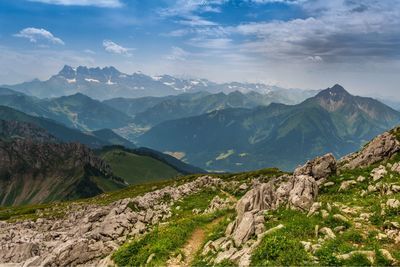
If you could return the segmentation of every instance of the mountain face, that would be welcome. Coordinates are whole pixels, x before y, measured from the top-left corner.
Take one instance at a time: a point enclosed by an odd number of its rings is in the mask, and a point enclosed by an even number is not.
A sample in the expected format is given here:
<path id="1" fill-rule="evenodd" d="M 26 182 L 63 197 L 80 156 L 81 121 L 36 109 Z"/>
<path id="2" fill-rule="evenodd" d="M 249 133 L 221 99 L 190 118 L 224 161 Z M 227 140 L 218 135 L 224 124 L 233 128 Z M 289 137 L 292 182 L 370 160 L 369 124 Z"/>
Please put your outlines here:
<path id="1" fill-rule="evenodd" d="M 91 130 L 97 130 L 105 128 L 117 128 L 125 126 L 133 120 L 129 116 L 98 101 L 79 93 L 72 95 L 49 99 L 40 99 L 6 89 L 0 88 L 0 92 L 8 93 L 0 98 L 0 105 L 11 107 L 34 116 L 38 116 L 48 118 L 64 124 L 72 128 L 88 131 Z"/>
<path id="2" fill-rule="evenodd" d="M 104 133 L 100 133 L 94 132 L 93 134 L 89 132 L 82 132 L 78 130 L 69 128 L 59 123 L 49 119 L 38 117 L 32 116 L 5 106 L 0 106 L 0 120 L 9 121 L 15 121 L 19 122 L 26 123 L 33 125 L 37 128 L 41 128 L 43 132 L 44 130 L 49 135 L 54 136 L 58 140 L 64 142 L 78 142 L 88 146 L 92 148 L 98 148 L 115 144 L 121 144 L 122 137 L 118 138 L 114 137 L 110 139 L 109 136 L 116 134 L 114 133 L 107 133 L 107 139 L 101 139 L 105 137 Z M 112 143 L 114 139 L 119 139 L 116 143 Z M 124 143 L 130 143 L 129 141 L 125 140 Z"/>
<path id="3" fill-rule="evenodd" d="M 237 108 L 213 111 L 207 114 L 160 123 L 138 138 L 139 144 L 159 150 L 182 155 L 182 159 L 190 163 L 209 170 L 240 171 L 261 168 L 267 166 L 275 166 L 285 169 L 292 169 L 301 162 L 321 154 L 332 152 L 337 157 L 358 149 L 367 140 L 379 133 L 392 127 L 400 122 L 400 113 L 373 99 L 354 96 L 350 95 L 343 87 L 338 85 L 327 89 L 297 105 L 272 104 L 266 107 L 259 107 L 252 109 L 243 109 Z"/>
<path id="4" fill-rule="evenodd" d="M 26 139 L 35 141 L 40 142 L 47 142 L 52 143 L 59 141 L 45 130 L 34 125 L 34 124 L 16 121 L 12 121 L 0 120 L 0 139 L 4 140 L 21 139 Z"/>
<path id="5" fill-rule="evenodd" d="M 285 91 L 284 89 L 273 86 L 268 86 L 264 84 L 244 83 L 216 83 L 203 79 L 182 79 L 167 75 L 155 76 L 152 77 L 141 73 L 126 74 L 119 71 L 113 67 L 98 68 L 89 68 L 81 66 L 74 68 L 65 65 L 64 68 L 57 74 L 45 81 L 36 80 L 19 84 L 4 86 L 17 91 L 41 98 L 57 97 L 74 94 L 79 92 L 95 99 L 102 100 L 118 97 L 130 98 L 134 98 L 150 96 L 162 96 L 175 95 L 186 92 L 201 92 L 206 91 L 212 93 L 217 93 L 221 92 L 228 93 L 239 91 L 243 93 L 254 91 L 264 94 L 275 91 L 279 91 L 282 96 L 286 96 L 305 99 L 310 93 L 315 95 L 316 91 L 299 90 Z"/>
<path id="6" fill-rule="evenodd" d="M 145 148 L 128 149 L 121 146 L 108 146 L 97 152 L 103 160 L 107 162 L 111 167 L 114 173 L 125 180 L 127 183 L 132 184 L 148 183 L 163 180 L 174 178 L 184 175 L 205 173 L 205 171 L 201 169 L 182 162 L 171 156 L 160 152 Z"/>
<path id="7" fill-rule="evenodd" d="M 90 150 L 81 144 L 73 143 L 66 144 L 48 143 L 42 143 L 37 141 L 16 139 L 9 141 L 0 140 L 0 205 L 3 206 L 48 202 L 52 201 L 74 199 L 94 196 L 107 191 L 125 187 L 124 181 L 120 178 L 114 177 L 109 166 L 100 159 L 95 156 Z"/>

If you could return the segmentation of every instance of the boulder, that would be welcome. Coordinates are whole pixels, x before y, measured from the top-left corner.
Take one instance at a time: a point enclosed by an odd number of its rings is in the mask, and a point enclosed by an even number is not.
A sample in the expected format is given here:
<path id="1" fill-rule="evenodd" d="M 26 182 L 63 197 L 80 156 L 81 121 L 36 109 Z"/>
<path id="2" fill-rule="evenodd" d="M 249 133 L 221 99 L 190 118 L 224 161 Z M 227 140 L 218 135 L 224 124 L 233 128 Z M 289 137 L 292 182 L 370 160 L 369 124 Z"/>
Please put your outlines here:
<path id="1" fill-rule="evenodd" d="M 328 178 L 332 174 L 336 173 L 336 160 L 334 156 L 330 153 L 323 156 L 319 157 L 307 162 L 304 166 L 297 168 L 294 172 L 294 176 L 304 175 L 311 176 L 317 181 Z"/>
<path id="2" fill-rule="evenodd" d="M 349 180 L 347 181 L 343 181 L 340 186 L 338 191 L 346 191 L 349 187 L 350 189 L 350 186 L 357 184 L 357 182 L 353 180 Z"/>
<path id="3" fill-rule="evenodd" d="M 242 217 L 232 236 L 234 242 L 237 247 L 238 247 L 250 239 L 250 238 L 255 232 L 255 221 L 254 216 L 252 212 L 245 212 Z"/>
<path id="4" fill-rule="evenodd" d="M 292 190 L 289 193 L 288 203 L 290 208 L 297 209 L 305 211 L 308 211 L 312 205 L 318 194 L 318 186 L 316 182 L 313 177 L 306 175 L 300 175 L 294 177 Z"/>

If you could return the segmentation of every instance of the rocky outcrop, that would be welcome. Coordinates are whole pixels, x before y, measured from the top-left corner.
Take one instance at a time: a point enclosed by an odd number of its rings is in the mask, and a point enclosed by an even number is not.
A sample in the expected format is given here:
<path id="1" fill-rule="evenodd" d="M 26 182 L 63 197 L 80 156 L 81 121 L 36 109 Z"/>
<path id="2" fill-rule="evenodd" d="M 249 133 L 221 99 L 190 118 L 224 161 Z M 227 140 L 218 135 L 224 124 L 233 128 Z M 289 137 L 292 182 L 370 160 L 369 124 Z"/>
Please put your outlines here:
<path id="1" fill-rule="evenodd" d="M 272 229 L 265 231 L 265 223 L 264 212 L 270 210 L 274 210 L 282 206 L 307 212 L 313 207 L 315 210 L 317 205 L 313 205 L 318 193 L 318 181 L 323 181 L 336 172 L 336 161 L 332 154 L 328 154 L 317 158 L 296 169 L 292 175 L 283 175 L 266 183 L 255 182 L 252 189 L 247 192 L 238 202 L 236 206 L 237 218 L 226 228 L 225 237 L 219 242 L 217 251 L 220 250 L 216 257 L 214 263 L 217 263 L 225 259 L 229 259 L 240 266 L 248 266 L 250 263 L 250 256 L 252 251 L 261 240 L 265 233 L 269 233 Z M 257 240 L 249 246 L 247 244 L 255 235 Z M 231 240 L 233 240 L 233 244 L 230 245 Z M 210 249 L 205 248 L 206 251 Z"/>
<path id="2" fill-rule="evenodd" d="M 35 222 L 31 221 L 24 221 L 13 223 L 0 222 L 0 263 L 17 263 L 22 266 L 74 266 L 82 264 L 97 266 L 102 259 L 106 258 L 130 236 L 137 236 L 149 230 L 152 226 L 171 216 L 171 206 L 173 202 L 181 198 L 208 188 L 218 186 L 223 182 L 219 179 L 208 176 L 202 176 L 193 181 L 175 187 L 169 186 L 145 194 L 137 197 L 120 200 L 106 206 L 90 205 L 86 206 L 72 205 L 65 218 L 53 219 L 39 219 Z M 166 199 L 170 199 L 166 204 Z"/>
<path id="3" fill-rule="evenodd" d="M 297 168 L 294 172 L 294 176 L 305 175 L 311 176 L 312 177 L 317 181 L 322 180 L 320 179 L 325 179 L 331 175 L 331 174 L 336 172 L 336 160 L 334 156 L 330 153 L 323 156 L 319 157 L 307 162 L 304 166 Z"/>
<path id="4" fill-rule="evenodd" d="M 365 167 L 383 160 L 388 159 L 400 150 L 400 143 L 397 139 L 395 135 L 389 132 L 385 132 L 375 138 L 369 143 L 361 150 L 357 152 L 348 155 L 340 159 L 338 163 L 341 168 L 348 169 L 352 169 L 361 167 Z"/>

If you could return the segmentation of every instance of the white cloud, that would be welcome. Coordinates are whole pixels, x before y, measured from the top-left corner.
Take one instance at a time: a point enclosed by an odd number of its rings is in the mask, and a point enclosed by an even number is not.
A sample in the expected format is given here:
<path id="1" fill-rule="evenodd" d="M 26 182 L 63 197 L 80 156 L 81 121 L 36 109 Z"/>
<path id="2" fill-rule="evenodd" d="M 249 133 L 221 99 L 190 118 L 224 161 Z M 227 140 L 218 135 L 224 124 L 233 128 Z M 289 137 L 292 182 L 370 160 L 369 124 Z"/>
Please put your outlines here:
<path id="1" fill-rule="evenodd" d="M 88 54 L 92 54 L 92 55 L 96 54 L 93 50 L 89 49 L 85 49 L 84 52 Z"/>
<path id="2" fill-rule="evenodd" d="M 41 29 L 30 27 L 22 30 L 18 33 L 13 35 L 16 37 L 25 38 L 29 39 L 29 41 L 35 43 L 39 40 L 46 40 L 56 44 L 64 45 L 65 44 L 60 38 L 56 37 L 50 32 L 42 28 Z"/>
<path id="3" fill-rule="evenodd" d="M 228 38 L 192 38 L 188 43 L 193 46 L 209 49 L 226 49 L 231 48 L 232 42 L 232 40 Z"/>
<path id="4" fill-rule="evenodd" d="M 190 53 L 179 47 L 174 47 L 176 46 L 172 47 L 171 52 L 169 55 L 165 56 L 166 59 L 174 61 L 185 61 L 189 55 Z"/>
<path id="5" fill-rule="evenodd" d="M 114 8 L 123 6 L 120 0 L 30 0 L 28 1 L 34 2 L 38 2 L 48 4 L 60 5 L 71 6 L 90 6 L 103 7 L 107 7 Z"/>
<path id="6" fill-rule="evenodd" d="M 218 25 L 216 23 L 209 20 L 207 20 L 199 16 L 193 15 L 188 15 L 183 17 L 185 18 L 183 19 L 178 21 L 180 24 L 190 26 L 214 26 Z"/>
<path id="7" fill-rule="evenodd" d="M 130 48 L 126 48 L 122 46 L 117 44 L 114 42 L 110 40 L 104 40 L 103 42 L 103 46 L 107 52 L 115 54 L 117 54 L 131 56 L 130 50 L 131 51 L 135 49 Z"/>
<path id="8" fill-rule="evenodd" d="M 305 60 L 310 61 L 316 63 L 322 62 L 323 61 L 322 57 L 318 56 L 309 56 L 305 58 L 307 59 Z"/>

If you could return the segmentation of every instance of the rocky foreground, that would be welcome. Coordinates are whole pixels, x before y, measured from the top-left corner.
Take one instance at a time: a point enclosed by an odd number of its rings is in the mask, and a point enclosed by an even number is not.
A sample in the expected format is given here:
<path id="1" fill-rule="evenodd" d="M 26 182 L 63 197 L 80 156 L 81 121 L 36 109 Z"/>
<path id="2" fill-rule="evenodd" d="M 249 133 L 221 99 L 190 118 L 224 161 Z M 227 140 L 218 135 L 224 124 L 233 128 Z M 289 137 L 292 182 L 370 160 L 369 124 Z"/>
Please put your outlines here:
<path id="1" fill-rule="evenodd" d="M 140 237 L 162 222 L 168 222 L 173 204 L 183 198 L 209 188 L 229 188 L 246 192 L 235 205 L 236 217 L 226 228 L 224 235 L 214 240 L 209 240 L 201 249 L 200 254 L 207 263 L 213 265 L 225 262 L 241 266 L 248 266 L 252 264 L 252 256 L 266 237 L 287 227 L 284 221 L 276 221 L 273 227 L 267 227 L 270 221 L 277 220 L 272 212 L 283 209 L 296 210 L 323 223 L 324 218 L 332 217 L 339 223 L 335 228 L 315 226 L 315 238 L 300 242 L 314 264 L 319 264 L 318 250 L 331 240 L 346 232 L 350 225 L 367 232 L 374 228 L 377 232 L 375 237 L 387 240 L 388 245 L 378 250 L 365 250 L 361 248 L 342 254 L 332 255 L 339 260 L 346 260 L 356 255 L 365 256 L 372 264 L 377 256 L 377 251 L 389 262 L 395 265 L 397 261 L 391 253 L 392 245 L 400 243 L 400 223 L 386 220 L 381 228 L 374 227 L 370 219 L 374 214 L 364 211 L 362 207 L 352 206 L 337 201 L 330 202 L 318 192 L 331 190 L 338 194 L 346 194 L 353 188 L 361 187 L 354 192 L 360 196 L 374 195 L 385 200 L 380 210 L 380 216 L 400 207 L 400 202 L 397 193 L 400 193 L 400 181 L 390 183 L 384 182 L 387 176 L 400 173 L 400 162 L 388 163 L 400 150 L 400 144 L 394 133 L 389 132 L 377 137 L 358 152 L 347 156 L 338 161 L 330 154 L 315 159 L 296 169 L 293 174 L 286 174 L 264 181 L 255 177 L 246 183 L 227 181 L 217 177 L 203 176 L 174 187 L 169 186 L 136 197 L 122 199 L 107 205 L 71 205 L 63 218 L 40 218 L 35 221 L 25 220 L 14 222 L 0 222 L 0 264 L 7 266 L 74 266 L 85 265 L 106 266 L 114 264 L 111 258 L 112 253 L 128 240 Z M 349 170 L 373 166 L 368 176 L 362 176 L 333 181 L 332 178 Z M 218 198 L 213 200 L 204 212 L 212 212 L 230 206 L 224 201 Z M 194 208 L 193 213 L 203 212 Z"/>

